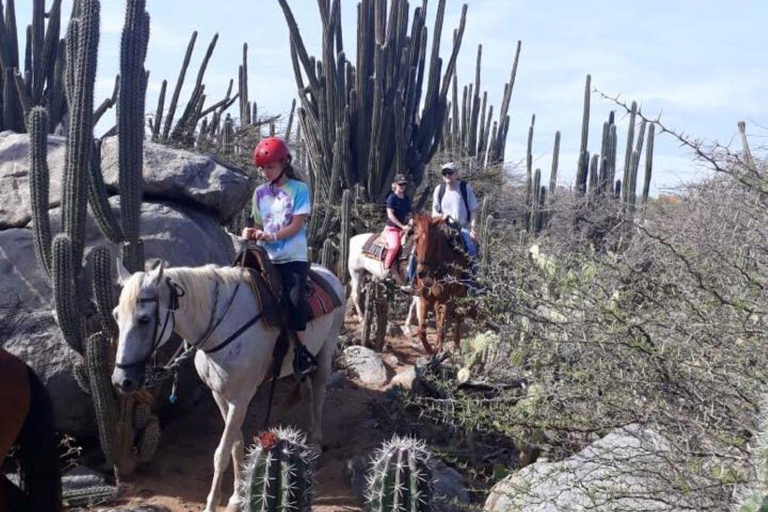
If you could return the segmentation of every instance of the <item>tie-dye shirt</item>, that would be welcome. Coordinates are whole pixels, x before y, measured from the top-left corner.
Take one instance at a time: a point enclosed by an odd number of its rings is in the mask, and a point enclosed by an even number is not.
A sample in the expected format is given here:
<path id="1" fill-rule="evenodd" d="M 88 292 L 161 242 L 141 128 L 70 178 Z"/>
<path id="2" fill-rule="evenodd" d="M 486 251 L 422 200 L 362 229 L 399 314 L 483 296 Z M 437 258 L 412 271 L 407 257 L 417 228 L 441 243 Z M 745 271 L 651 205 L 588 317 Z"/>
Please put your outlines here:
<path id="1" fill-rule="evenodd" d="M 307 185 L 301 181 L 290 179 L 279 187 L 273 187 L 268 184 L 261 185 L 254 192 L 252 213 L 255 224 L 260 225 L 265 233 L 275 233 L 288 226 L 294 215 L 310 214 L 310 198 Z M 262 242 L 271 260 L 276 263 L 285 263 L 295 261 L 308 261 L 307 233 L 305 224 L 300 231 L 290 238 L 274 242 Z"/>

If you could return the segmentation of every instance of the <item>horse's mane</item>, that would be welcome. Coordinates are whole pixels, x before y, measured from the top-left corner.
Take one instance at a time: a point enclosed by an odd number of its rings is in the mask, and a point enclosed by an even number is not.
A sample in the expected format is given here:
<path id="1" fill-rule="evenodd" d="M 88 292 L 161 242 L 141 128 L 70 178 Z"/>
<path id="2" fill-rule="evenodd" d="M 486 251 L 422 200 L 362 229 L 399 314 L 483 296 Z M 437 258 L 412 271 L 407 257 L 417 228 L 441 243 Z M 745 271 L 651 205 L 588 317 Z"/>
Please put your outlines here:
<path id="1" fill-rule="evenodd" d="M 180 302 L 180 308 L 194 316 L 203 315 L 207 318 L 213 306 L 213 295 L 211 291 L 211 285 L 216 280 L 225 285 L 235 284 L 243 278 L 240 269 L 236 267 L 222 267 L 212 264 L 199 267 L 179 267 L 165 269 L 164 275 L 169 277 L 183 289 L 185 293 L 184 297 Z M 119 310 L 121 314 L 132 315 L 135 307 L 148 278 L 149 273 L 140 272 L 135 274 L 124 283 L 120 299 Z"/>

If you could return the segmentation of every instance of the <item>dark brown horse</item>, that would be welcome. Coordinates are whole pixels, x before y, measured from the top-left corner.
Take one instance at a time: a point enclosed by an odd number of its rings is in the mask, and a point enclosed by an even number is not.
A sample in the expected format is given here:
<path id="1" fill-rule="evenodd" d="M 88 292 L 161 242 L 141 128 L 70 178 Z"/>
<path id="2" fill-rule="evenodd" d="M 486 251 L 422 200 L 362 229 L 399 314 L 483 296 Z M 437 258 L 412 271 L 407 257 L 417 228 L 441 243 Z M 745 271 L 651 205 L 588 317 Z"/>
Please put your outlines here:
<path id="1" fill-rule="evenodd" d="M 13 445 L 17 447 L 14 457 L 18 461 L 20 486 L 16 486 L 0 472 L 0 512 L 58 512 L 62 511 L 61 496 L 61 481 L 52 410 L 48 393 L 35 373 L 21 360 L 0 348 L 0 469 L 4 464 L 5 460 Z"/>
<path id="2" fill-rule="evenodd" d="M 427 214 L 416 214 L 414 218 L 414 236 L 417 270 L 414 282 L 414 293 L 420 298 L 418 308 L 418 336 L 427 353 L 431 354 L 442 349 L 449 317 L 455 318 L 454 342 L 456 351 L 460 348 L 460 335 L 463 313 L 456 308 L 457 300 L 466 296 L 468 290 L 462 280 L 463 275 L 470 266 L 466 253 L 457 246 L 461 243 L 457 238 L 458 233 L 453 233 L 443 220 L 433 218 Z M 426 324 L 429 309 L 435 310 L 437 338 L 434 351 L 427 341 Z"/>

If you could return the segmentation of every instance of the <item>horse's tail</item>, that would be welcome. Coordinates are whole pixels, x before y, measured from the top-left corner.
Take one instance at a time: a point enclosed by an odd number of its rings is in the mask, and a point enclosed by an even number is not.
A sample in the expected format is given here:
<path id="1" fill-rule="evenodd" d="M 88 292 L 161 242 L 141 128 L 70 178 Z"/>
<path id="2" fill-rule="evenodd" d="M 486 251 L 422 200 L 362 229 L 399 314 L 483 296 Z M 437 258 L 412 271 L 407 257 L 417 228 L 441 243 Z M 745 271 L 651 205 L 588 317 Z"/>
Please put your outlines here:
<path id="1" fill-rule="evenodd" d="M 32 369 L 28 368 L 30 392 L 30 403 L 29 412 L 17 440 L 21 486 L 28 499 L 30 512 L 58 512 L 62 511 L 61 479 L 51 400 L 47 391 L 39 378 Z"/>

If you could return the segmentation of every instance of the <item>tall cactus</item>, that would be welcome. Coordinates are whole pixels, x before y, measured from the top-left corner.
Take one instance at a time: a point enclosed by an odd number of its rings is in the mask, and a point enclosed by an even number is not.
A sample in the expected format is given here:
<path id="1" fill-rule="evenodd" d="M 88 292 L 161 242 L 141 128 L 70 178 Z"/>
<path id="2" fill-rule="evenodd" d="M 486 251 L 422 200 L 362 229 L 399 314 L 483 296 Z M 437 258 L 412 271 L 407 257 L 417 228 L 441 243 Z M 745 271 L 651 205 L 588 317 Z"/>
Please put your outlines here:
<path id="1" fill-rule="evenodd" d="M 374 457 L 368 484 L 368 494 L 367 499 L 369 510 L 373 512 L 426 512 L 432 510 L 433 491 L 432 486 L 432 458 L 424 443 L 411 438 L 395 437 L 383 445 Z"/>
<path id="2" fill-rule="evenodd" d="M 346 285 L 349 279 L 349 274 L 346 270 L 346 266 L 349 258 L 349 243 L 351 236 L 351 227 L 352 219 L 351 214 L 352 192 L 346 188 L 342 194 L 341 225 L 339 246 L 340 250 L 338 272 L 342 283 Z"/>
<path id="3" fill-rule="evenodd" d="M 117 400 L 110 383 L 109 341 L 117 330 L 111 315 L 114 298 L 112 294 L 110 252 L 106 247 L 97 247 L 93 253 L 93 292 L 102 331 L 89 335 L 86 331 L 82 307 L 87 299 L 87 291 L 83 289 L 83 255 L 85 239 L 86 203 L 90 202 L 97 224 L 110 241 L 123 242 L 124 264 L 135 270 L 143 268 L 143 256 L 138 235 L 141 195 L 144 93 L 147 75 L 143 68 L 149 30 L 149 20 L 144 0 L 128 0 L 121 50 L 121 83 L 118 108 L 118 128 L 120 147 L 121 224 L 117 223 L 107 198 L 99 161 L 99 147 L 93 140 L 93 96 L 99 36 L 99 0 L 79 0 L 70 21 L 65 46 L 67 53 L 66 66 L 62 73 L 70 112 L 67 133 L 62 206 L 62 232 L 52 240 L 47 200 L 49 180 L 46 149 L 47 113 L 43 107 L 33 107 L 29 116 L 30 135 L 31 185 L 36 250 L 38 259 L 52 281 L 58 321 L 67 343 L 78 352 L 85 350 L 86 373 L 77 365 L 78 381 L 87 386 L 94 402 L 102 449 L 108 461 L 121 473 L 130 473 L 137 461 L 150 459 L 159 439 L 156 419 L 150 430 L 139 432 L 138 450 L 134 449 L 134 431 L 130 427 L 134 404 L 133 400 Z"/>
<path id="4" fill-rule="evenodd" d="M 369 200 L 378 203 L 386 197 L 394 173 L 407 171 L 416 185 L 421 184 L 426 163 L 440 147 L 447 107 L 447 97 L 463 35 L 466 16 L 466 4 L 463 9 L 450 57 L 444 62 L 440 57 L 440 44 L 445 14 L 446 0 L 439 0 L 433 33 L 432 49 L 429 56 L 427 40 L 426 0 L 410 15 L 408 2 L 393 2 L 388 12 L 386 2 L 363 1 L 358 6 L 356 63 L 348 61 L 342 44 L 341 0 L 318 3 L 323 28 L 322 59 L 310 58 L 298 26 L 287 0 L 278 0 L 290 30 L 292 61 L 301 104 L 297 114 L 306 142 L 311 180 L 318 184 L 314 202 L 332 204 L 344 188 L 353 189 L 358 184 L 364 187 Z M 320 222 L 310 236 L 319 240 L 325 222 Z"/>
<path id="5" fill-rule="evenodd" d="M 240 492 L 242 499 L 242 510 L 249 512 L 307 512 L 311 511 L 313 467 L 316 454 L 308 447 L 305 435 L 293 429 L 272 429 L 258 437 L 254 446 L 248 455 L 243 471 L 244 477 Z"/>

